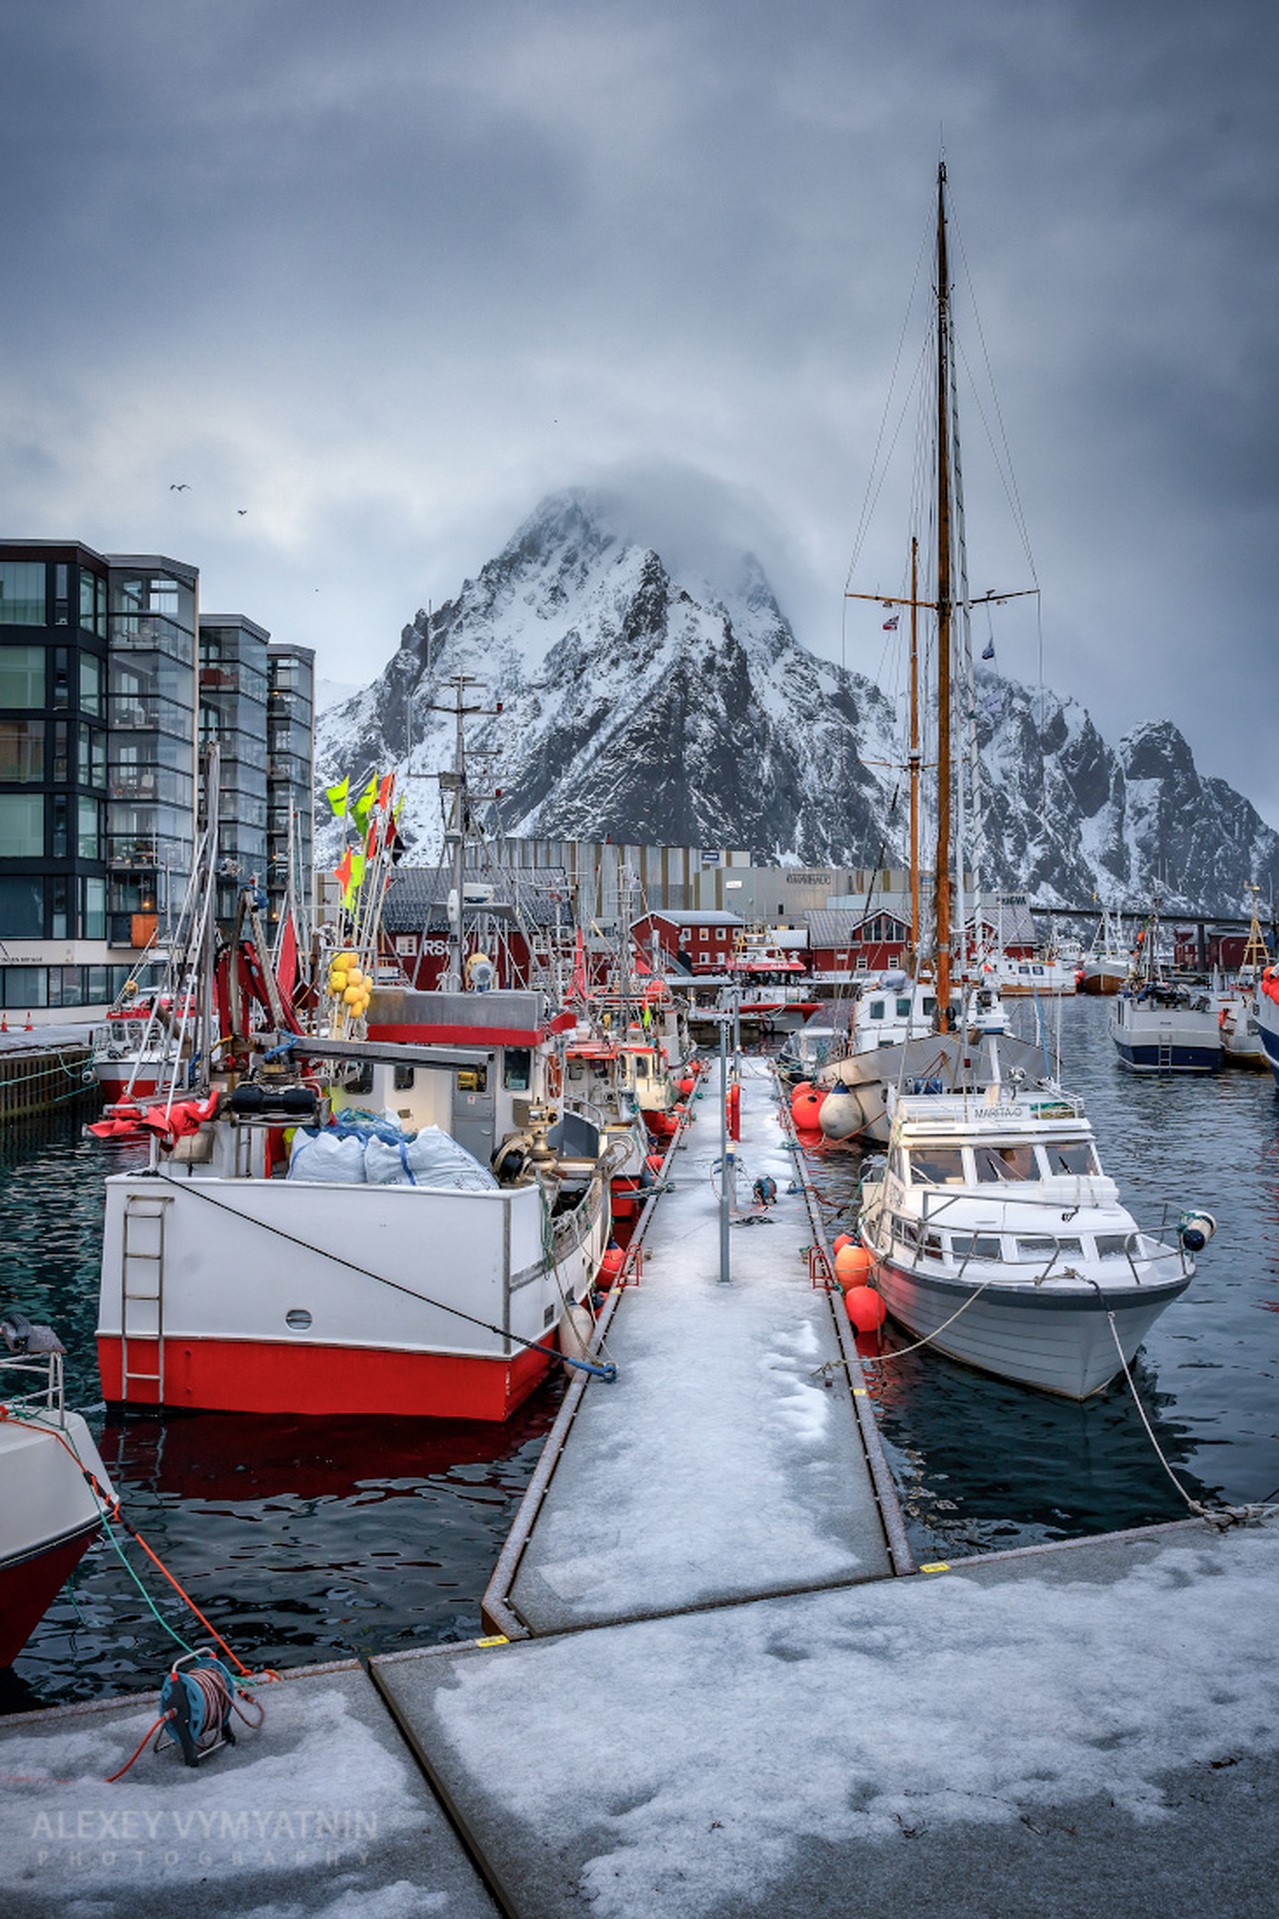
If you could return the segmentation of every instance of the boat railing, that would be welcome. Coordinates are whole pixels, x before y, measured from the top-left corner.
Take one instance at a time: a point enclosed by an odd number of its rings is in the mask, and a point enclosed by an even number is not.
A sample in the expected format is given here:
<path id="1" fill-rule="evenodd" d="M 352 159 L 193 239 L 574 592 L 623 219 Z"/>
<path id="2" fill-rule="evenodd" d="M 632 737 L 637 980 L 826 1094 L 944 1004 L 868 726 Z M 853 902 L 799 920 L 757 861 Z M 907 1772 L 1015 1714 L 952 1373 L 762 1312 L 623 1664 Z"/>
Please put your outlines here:
<path id="1" fill-rule="evenodd" d="M 1065 1252 L 1079 1253 L 1079 1234 L 1023 1233 L 1019 1236 L 1042 1242 L 1033 1258 L 999 1256 L 999 1264 L 1005 1268 L 1038 1267 L 1031 1283 L 1038 1288 L 1052 1278 L 1082 1278 L 1073 1268 L 1053 1272 Z M 1172 1245 L 1163 1237 L 1155 1238 L 1136 1227 L 1124 1238 L 1123 1251 L 1136 1285 L 1144 1283 L 1136 1263 L 1138 1256 L 1146 1261 L 1147 1277 L 1154 1277 L 1162 1265 L 1174 1260 L 1182 1274 L 1188 1271 L 1187 1251 L 1178 1238 Z M 1017 1228 L 1007 1226 L 1006 1211 L 1020 1203 L 1015 1200 L 992 1198 L 991 1202 L 1004 1216 L 997 1224 L 992 1220 L 968 1228 L 969 1245 L 963 1255 L 959 1275 L 962 1280 L 980 1237 L 1009 1235 L 1017 1242 Z M 925 1191 L 919 1225 L 920 1251 L 929 1258 L 924 1239 L 927 1231 L 950 1207 L 972 1198 L 971 1192 L 957 1192 L 930 1206 L 933 1195 Z M 1052 1242 L 1045 1264 L 1042 1243 Z"/>
<path id="2" fill-rule="evenodd" d="M 65 1423 L 63 1361 L 62 1353 L 28 1354 L 0 1354 L 0 1385 L 3 1389 L 2 1402 L 7 1409 L 21 1408 L 55 1414 L 59 1425 Z M 40 1382 L 27 1389 L 8 1390 L 8 1376 L 14 1374 Z"/>

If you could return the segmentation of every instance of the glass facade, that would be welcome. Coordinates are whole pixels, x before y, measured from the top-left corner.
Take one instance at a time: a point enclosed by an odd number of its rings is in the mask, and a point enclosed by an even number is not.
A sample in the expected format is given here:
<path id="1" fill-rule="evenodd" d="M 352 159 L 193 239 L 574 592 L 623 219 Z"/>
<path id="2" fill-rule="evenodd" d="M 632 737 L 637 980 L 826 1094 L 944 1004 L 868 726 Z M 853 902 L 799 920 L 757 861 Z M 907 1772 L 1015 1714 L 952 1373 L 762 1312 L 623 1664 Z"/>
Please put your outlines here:
<path id="1" fill-rule="evenodd" d="M 106 850 L 110 878 L 106 905 L 112 944 L 134 944 L 139 919 L 164 918 L 180 904 L 193 861 L 197 691 L 196 670 L 196 571 L 159 556 L 112 556 L 107 614 L 108 672 L 106 683 L 108 787 Z"/>
<path id="2" fill-rule="evenodd" d="M 275 644 L 269 648 L 268 769 L 268 888 L 271 922 L 279 919 L 288 890 L 291 846 L 295 892 L 302 890 L 301 904 L 309 908 L 314 854 L 314 651 L 306 647 Z"/>
<path id="3" fill-rule="evenodd" d="M 219 917 L 231 918 L 240 886 L 256 878 L 277 918 L 286 892 L 291 818 L 297 881 L 309 903 L 313 849 L 313 653 L 307 648 L 270 645 L 267 632 L 242 616 L 199 618 L 197 570 L 159 555 L 100 555 L 76 543 L 0 541 L 0 941 L 59 942 L 58 953 L 0 952 L 0 1008 L 98 1007 L 112 1000 L 134 962 L 118 950 L 145 946 L 183 899 L 192 866 L 201 801 L 198 754 L 215 742 L 219 749 Z M 96 943 L 98 951 L 66 951 L 76 943 Z"/>
<path id="4" fill-rule="evenodd" d="M 4 541 L 0 543 L 0 940 L 91 939 L 103 937 L 107 760 L 103 705 L 106 680 L 106 615 L 110 566 L 104 557 L 76 544 Z"/>
<path id="5" fill-rule="evenodd" d="M 267 874 L 267 789 L 268 633 L 242 616 L 210 616 L 199 621 L 201 750 L 215 743 L 219 749 L 218 861 L 219 877 L 217 917 L 229 921 L 235 913 L 238 890 L 255 882 L 259 890 L 265 889 Z"/>

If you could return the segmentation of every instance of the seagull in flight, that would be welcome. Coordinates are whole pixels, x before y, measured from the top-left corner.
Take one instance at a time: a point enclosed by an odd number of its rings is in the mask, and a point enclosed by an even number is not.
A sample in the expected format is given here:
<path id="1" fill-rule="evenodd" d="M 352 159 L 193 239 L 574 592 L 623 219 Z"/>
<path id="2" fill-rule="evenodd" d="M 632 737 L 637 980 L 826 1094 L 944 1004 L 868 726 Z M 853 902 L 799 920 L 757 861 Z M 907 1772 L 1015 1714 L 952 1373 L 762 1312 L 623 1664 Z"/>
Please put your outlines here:
<path id="1" fill-rule="evenodd" d="M 189 483 L 170 483 L 169 490 L 176 490 L 178 491 L 189 490 Z"/>
<path id="2" fill-rule="evenodd" d="M 237 514 L 240 516 L 246 516 L 248 509 L 237 509 Z"/>

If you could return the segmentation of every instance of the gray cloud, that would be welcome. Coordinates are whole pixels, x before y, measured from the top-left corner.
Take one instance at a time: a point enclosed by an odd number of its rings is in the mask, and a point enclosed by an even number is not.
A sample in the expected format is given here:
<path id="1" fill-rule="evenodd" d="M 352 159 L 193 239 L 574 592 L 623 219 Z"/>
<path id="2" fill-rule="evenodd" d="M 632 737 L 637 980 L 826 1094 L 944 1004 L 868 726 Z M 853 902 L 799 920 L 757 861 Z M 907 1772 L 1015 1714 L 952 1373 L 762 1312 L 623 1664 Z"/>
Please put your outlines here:
<path id="1" fill-rule="evenodd" d="M 874 671 L 880 632 L 841 599 L 876 433 L 928 222 L 933 166 L 944 127 L 956 211 L 1042 585 L 1045 673 L 1111 732 L 1165 714 L 1184 728 L 1204 769 L 1227 776 L 1279 820 L 1271 566 L 1276 504 L 1276 17 L 1270 4 L 975 0 L 973 5 L 665 0 L 628 4 L 303 0 L 68 0 L 56 7 L 11 0 L 0 22 L 0 155 L 3 159 L 0 522 L 6 531 L 168 551 L 201 565 L 205 600 L 320 648 L 322 670 L 342 680 L 371 676 L 418 605 L 446 597 L 497 548 L 544 490 L 620 472 L 689 532 L 749 524 L 801 638 Z M 975 404 L 964 412 L 973 583 L 1015 583 L 1027 570 Z M 910 474 L 887 485 L 858 565 L 870 588 L 900 576 Z M 1010 608 L 997 635 L 1002 668 L 1034 678 L 1040 625 Z M 965 350 L 979 370 L 983 344 L 966 315 Z"/>

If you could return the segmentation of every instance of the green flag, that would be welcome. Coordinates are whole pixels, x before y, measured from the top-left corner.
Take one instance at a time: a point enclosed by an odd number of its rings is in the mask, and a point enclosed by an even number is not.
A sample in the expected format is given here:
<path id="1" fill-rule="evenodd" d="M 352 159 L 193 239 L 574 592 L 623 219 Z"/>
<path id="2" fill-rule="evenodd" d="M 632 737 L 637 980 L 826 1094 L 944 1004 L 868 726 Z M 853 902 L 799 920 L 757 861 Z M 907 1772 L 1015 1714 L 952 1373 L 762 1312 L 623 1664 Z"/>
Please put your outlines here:
<path id="1" fill-rule="evenodd" d="M 326 789 L 326 794 L 335 817 L 339 818 L 344 817 L 347 811 L 349 788 L 349 776 Z"/>
<path id="2" fill-rule="evenodd" d="M 366 787 L 353 804 L 351 810 L 358 828 L 361 832 L 365 831 L 368 815 L 378 798 L 379 782 L 375 773 L 370 778 Z"/>

